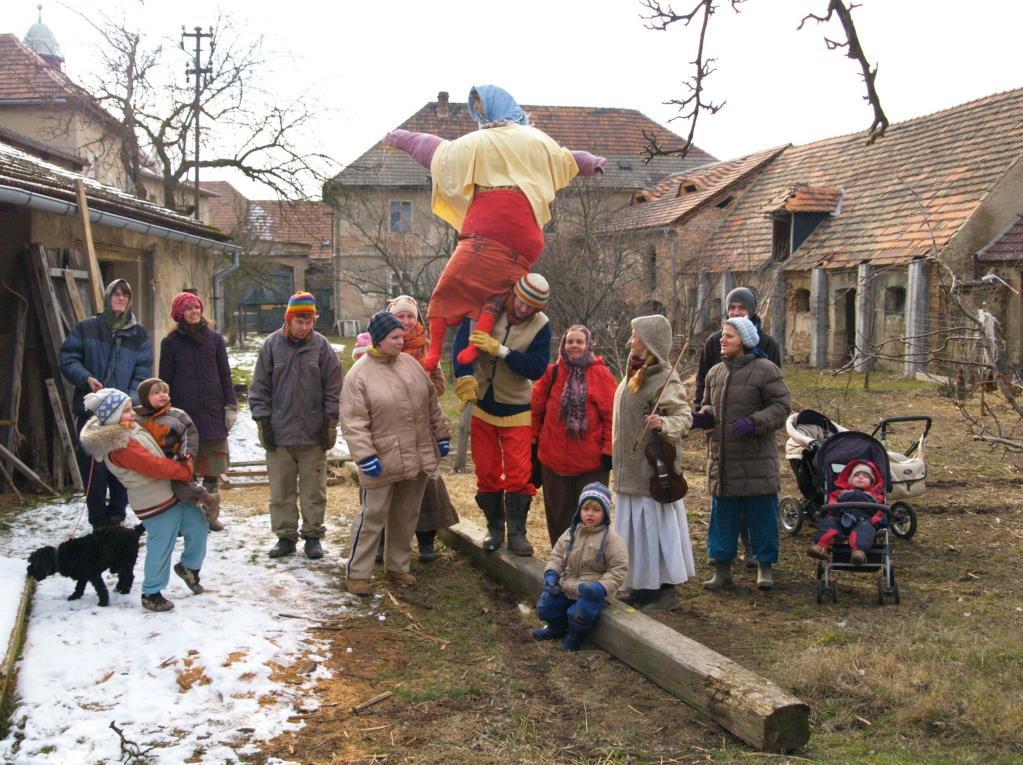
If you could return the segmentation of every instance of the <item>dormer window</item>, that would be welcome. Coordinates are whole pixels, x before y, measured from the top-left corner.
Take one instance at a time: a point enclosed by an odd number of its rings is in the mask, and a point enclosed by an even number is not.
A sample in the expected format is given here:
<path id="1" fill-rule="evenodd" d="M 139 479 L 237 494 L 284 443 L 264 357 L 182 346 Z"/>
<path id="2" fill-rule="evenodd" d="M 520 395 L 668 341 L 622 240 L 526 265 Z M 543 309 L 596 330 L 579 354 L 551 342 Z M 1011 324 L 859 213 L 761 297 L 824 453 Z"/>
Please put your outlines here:
<path id="1" fill-rule="evenodd" d="M 618 169 L 627 171 L 632 170 L 631 161 L 624 159 L 619 159 L 617 162 Z"/>
<path id="2" fill-rule="evenodd" d="M 773 222 L 772 249 L 772 259 L 777 262 L 786 261 L 791 254 L 792 250 L 792 224 L 793 216 L 789 215 L 774 217 Z"/>

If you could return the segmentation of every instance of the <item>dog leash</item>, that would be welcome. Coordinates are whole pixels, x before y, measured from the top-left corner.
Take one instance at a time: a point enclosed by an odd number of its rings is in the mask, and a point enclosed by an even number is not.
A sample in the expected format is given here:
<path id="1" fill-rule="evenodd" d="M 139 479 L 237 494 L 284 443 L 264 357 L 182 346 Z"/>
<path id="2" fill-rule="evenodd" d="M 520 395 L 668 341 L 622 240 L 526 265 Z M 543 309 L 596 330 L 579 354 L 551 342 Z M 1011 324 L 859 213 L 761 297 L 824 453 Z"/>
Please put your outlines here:
<path id="1" fill-rule="evenodd" d="M 87 508 L 87 501 L 91 487 L 93 476 L 95 461 L 94 457 L 90 459 L 89 477 L 85 489 L 85 494 L 86 502 L 79 514 L 75 525 L 69 535 L 68 540 L 73 539 L 81 522 L 82 515 Z"/>

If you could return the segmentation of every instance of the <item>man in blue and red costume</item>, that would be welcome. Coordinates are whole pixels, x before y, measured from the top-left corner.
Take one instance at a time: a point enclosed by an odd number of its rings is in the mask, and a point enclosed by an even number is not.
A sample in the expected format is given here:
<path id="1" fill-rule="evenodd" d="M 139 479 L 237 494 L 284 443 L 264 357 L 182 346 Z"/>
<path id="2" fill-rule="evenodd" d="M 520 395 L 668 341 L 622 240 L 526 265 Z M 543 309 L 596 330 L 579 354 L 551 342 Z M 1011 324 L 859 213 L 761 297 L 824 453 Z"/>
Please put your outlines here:
<path id="1" fill-rule="evenodd" d="M 543 250 L 543 227 L 551 218 L 550 206 L 558 190 L 566 187 L 576 175 L 603 174 L 604 158 L 563 148 L 542 131 L 529 126 L 529 119 L 510 94 L 495 85 L 482 85 L 471 88 L 467 108 L 480 129 L 450 142 L 432 134 L 396 130 L 388 133 L 383 142 L 404 151 L 430 171 L 433 182 L 433 212 L 458 230 L 458 244 L 440 277 L 429 304 L 430 348 L 422 364 L 429 372 L 438 365 L 447 327 L 461 325 L 466 318 L 477 321 L 477 329 L 457 360 L 464 365 L 472 364 L 518 279 L 527 274 Z"/>
<path id="2" fill-rule="evenodd" d="M 552 333 L 548 317 L 541 311 L 550 296 L 546 279 L 535 273 L 528 273 L 517 281 L 493 327 L 493 334 L 469 333 L 467 323 L 461 327 L 453 342 L 455 391 L 462 401 L 475 403 L 470 432 L 472 454 L 477 480 L 476 501 L 487 519 L 488 535 L 484 541 L 484 550 L 493 551 L 503 543 L 507 521 L 509 551 L 527 557 L 534 551 L 526 538 L 526 519 L 536 488 L 531 482 L 531 444 L 532 440 L 531 413 L 532 383 L 544 374 L 549 362 Z M 475 363 L 463 364 L 459 353 L 471 341 L 478 344 L 480 353 Z"/>

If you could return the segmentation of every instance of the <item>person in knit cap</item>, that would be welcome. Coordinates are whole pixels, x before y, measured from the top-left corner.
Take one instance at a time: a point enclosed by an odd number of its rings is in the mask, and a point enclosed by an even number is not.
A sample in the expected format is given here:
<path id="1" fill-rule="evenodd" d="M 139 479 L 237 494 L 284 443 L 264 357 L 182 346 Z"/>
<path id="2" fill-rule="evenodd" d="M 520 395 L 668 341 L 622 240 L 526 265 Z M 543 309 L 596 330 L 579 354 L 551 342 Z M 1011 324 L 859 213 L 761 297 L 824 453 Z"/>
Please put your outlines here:
<path id="1" fill-rule="evenodd" d="M 298 537 L 304 538 L 304 552 L 307 558 L 316 559 L 323 557 L 321 539 L 325 532 L 324 520 L 326 500 L 326 454 L 336 441 L 342 374 L 337 355 L 325 337 L 313 329 L 317 318 L 315 297 L 309 292 L 296 292 L 289 300 L 283 327 L 269 335 L 260 350 L 249 391 L 249 408 L 258 427 L 260 443 L 265 448 L 270 489 L 270 520 L 277 542 L 268 554 L 274 559 L 295 552 Z"/>
<path id="2" fill-rule="evenodd" d="M 536 605 L 538 617 L 547 623 L 545 627 L 532 630 L 534 640 L 560 639 L 565 651 L 577 651 L 587 635 L 594 627 L 601 611 L 609 605 L 607 598 L 613 598 L 627 577 L 629 562 L 625 541 L 611 528 L 611 496 L 607 486 L 598 481 L 585 485 L 580 493 L 577 509 L 568 528 L 559 538 L 553 548 L 544 569 L 544 589 Z"/>
<path id="3" fill-rule="evenodd" d="M 616 390 L 613 409 L 612 465 L 617 512 L 615 528 L 626 542 L 630 564 L 625 586 L 631 592 L 621 599 L 630 605 L 647 611 L 668 610 L 677 604 L 676 587 L 695 575 L 695 565 L 684 500 L 662 503 L 650 495 L 650 485 L 655 470 L 645 456 L 645 447 L 655 437 L 675 449 L 674 472 L 682 474 L 682 441 L 688 434 L 692 420 L 684 386 L 672 365 L 671 354 L 673 335 L 671 324 L 665 316 L 657 314 L 633 319 L 626 376 Z"/>
<path id="4" fill-rule="evenodd" d="M 476 501 L 486 517 L 488 532 L 483 548 L 491 552 L 503 545 L 507 523 L 508 549 L 517 555 L 531 556 L 532 548 L 526 537 L 526 519 L 536 487 L 532 482 L 532 417 L 531 412 L 532 384 L 544 374 L 549 363 L 552 334 L 548 317 L 542 311 L 550 296 L 549 284 L 540 274 L 528 273 L 517 281 L 490 333 L 477 330 L 470 333 L 467 325 L 461 326 L 453 344 L 455 391 L 461 402 L 473 403 L 470 437 L 477 487 Z M 480 355 L 473 364 L 462 364 L 458 353 L 470 343 L 479 349 Z"/>
<path id="5" fill-rule="evenodd" d="M 447 328 L 469 319 L 478 321 L 478 329 L 488 334 L 499 315 L 503 299 L 540 256 L 544 243 L 543 228 L 551 218 L 550 206 L 557 191 L 568 186 L 574 176 L 602 174 L 606 160 L 583 151 L 570 151 L 530 124 L 527 116 L 508 92 L 494 85 L 477 85 L 470 89 L 467 109 L 480 129 L 450 141 L 427 133 L 394 130 L 384 137 L 383 144 L 403 151 L 429 170 L 433 185 L 433 213 L 459 231 L 458 244 L 439 279 L 428 307 L 431 343 L 424 366 L 431 371 L 439 362 Z M 460 363 L 467 366 L 475 360 L 476 346 L 463 346 Z"/>
<path id="6" fill-rule="evenodd" d="M 162 591 L 169 583 L 173 550 L 179 534 L 184 538 L 184 550 L 173 570 L 194 594 L 204 593 L 199 574 L 205 557 L 209 529 L 202 511 L 196 505 L 177 499 L 171 487 L 171 481 L 191 481 L 192 471 L 189 463 L 166 458 L 151 434 L 138 425 L 131 398 L 117 389 L 104 388 L 83 397 L 83 406 L 91 415 L 80 433 L 80 444 L 97 462 L 103 462 L 125 487 L 133 510 L 145 526 L 147 535 L 141 603 L 148 610 L 160 612 L 173 610 L 174 604 L 163 596 Z"/>
<path id="7" fill-rule="evenodd" d="M 757 313 L 757 294 L 753 288 L 741 286 L 731 290 L 725 298 L 726 318 L 748 317 L 753 324 L 759 335 L 758 346 L 769 360 L 781 368 L 782 361 L 778 344 L 770 335 L 763 331 L 761 318 Z M 721 361 L 720 343 L 721 331 L 719 330 L 706 339 L 700 355 L 695 386 L 694 407 L 698 409 L 704 401 L 705 382 L 707 373 L 712 367 Z M 745 516 L 740 518 L 743 556 L 747 568 L 756 568 L 756 562 L 751 552 L 748 527 Z"/>
<path id="8" fill-rule="evenodd" d="M 106 388 L 117 389 L 137 402 L 137 386 L 152 374 L 152 344 L 147 331 L 136 319 L 131 309 L 132 289 L 125 279 L 115 279 L 107 285 L 104 295 L 104 307 L 101 313 L 83 320 L 72 327 L 59 352 L 60 372 L 74 386 L 73 411 L 76 421 L 76 434 L 80 433 L 90 416 L 84 405 L 85 395 Z M 96 529 L 121 525 L 126 516 L 128 495 L 124 487 L 104 462 L 95 460 L 80 447 L 78 455 L 78 466 L 85 486 L 89 522 Z"/>
<path id="9" fill-rule="evenodd" d="M 368 352 L 354 364 L 345 379 L 341 396 L 341 427 L 351 454 L 358 465 L 362 504 L 352 523 L 350 539 L 351 549 L 346 569 L 346 586 L 350 593 L 366 597 L 372 593 L 371 577 L 380 535 L 386 530 L 384 561 L 388 579 L 401 586 L 416 585 L 416 577 L 410 573 L 411 540 L 429 478 L 436 473 L 440 461 L 450 450 L 450 430 L 438 403 L 437 392 L 419 362 L 404 352 L 404 329 L 399 318 L 386 310 L 373 315 L 368 326 L 372 344 Z"/>
<path id="10" fill-rule="evenodd" d="M 757 326 L 747 317 L 733 317 L 726 320 L 722 329 L 720 346 L 722 360 L 709 371 L 706 383 L 707 399 L 702 410 L 693 415 L 693 427 L 710 430 L 707 465 L 708 489 L 712 496 L 712 512 L 708 538 L 708 556 L 714 561 L 715 575 L 703 587 L 714 592 L 732 584 L 732 561 L 736 557 L 741 517 L 745 514 L 748 521 L 752 554 L 757 566 L 757 588 L 767 591 L 773 587 L 772 565 L 777 562 L 779 549 L 777 514 L 780 484 L 775 431 L 783 427 L 791 408 L 791 397 L 778 366 L 768 360 L 760 347 Z"/>
<path id="11" fill-rule="evenodd" d="M 440 473 L 436 471 L 430 478 L 425 490 L 415 533 L 417 540 L 420 562 L 431 562 L 436 559 L 434 544 L 437 530 L 447 528 L 457 523 L 459 519 Z M 387 310 L 395 315 L 401 323 L 404 331 L 403 353 L 409 354 L 421 364 L 425 361 L 427 338 L 425 325 L 420 315 L 418 303 L 411 296 L 401 295 L 388 302 Z M 445 392 L 445 380 L 442 368 L 438 366 L 429 375 L 439 397 Z M 377 558 L 380 563 L 383 559 L 383 536 Z"/>
<path id="12" fill-rule="evenodd" d="M 810 556 L 821 559 L 829 558 L 831 549 L 840 533 L 848 536 L 848 544 L 851 549 L 850 562 L 856 565 L 863 565 L 867 560 L 867 554 L 873 545 L 877 529 L 885 519 L 884 509 L 870 510 L 856 507 L 829 510 L 821 513 L 818 521 L 816 542 L 807 551 Z M 857 503 L 883 504 L 885 499 L 883 480 L 875 464 L 869 461 L 854 460 L 847 464 L 835 481 L 835 488 L 828 497 L 828 505 L 852 502 Z"/>
<path id="13" fill-rule="evenodd" d="M 175 324 L 161 342 L 159 378 L 169 386 L 178 409 L 188 412 L 199 434 L 193 469 L 218 506 L 220 477 L 229 469 L 229 453 L 228 436 L 237 418 L 237 403 L 224 338 L 210 326 L 203 314 L 204 306 L 200 297 L 189 292 L 181 292 L 171 302 L 171 317 Z M 218 531 L 219 521 L 213 520 L 211 528 Z M 143 399 L 139 405 L 148 403 Z"/>

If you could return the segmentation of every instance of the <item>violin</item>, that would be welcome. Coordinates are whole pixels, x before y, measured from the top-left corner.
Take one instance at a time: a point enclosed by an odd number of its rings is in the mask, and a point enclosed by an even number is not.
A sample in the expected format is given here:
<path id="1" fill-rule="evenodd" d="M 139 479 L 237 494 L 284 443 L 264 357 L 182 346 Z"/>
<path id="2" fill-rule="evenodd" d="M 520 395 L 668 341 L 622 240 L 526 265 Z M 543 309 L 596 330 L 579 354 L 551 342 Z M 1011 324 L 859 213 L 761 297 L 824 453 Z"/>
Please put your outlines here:
<path id="1" fill-rule="evenodd" d="M 676 457 L 675 446 L 661 438 L 659 432 L 651 429 L 649 433 L 648 443 L 644 450 L 645 457 L 653 469 L 653 475 L 650 480 L 650 495 L 657 501 L 663 504 L 669 504 L 683 498 L 688 490 L 688 484 L 680 469 L 676 474 L 674 466 Z"/>

